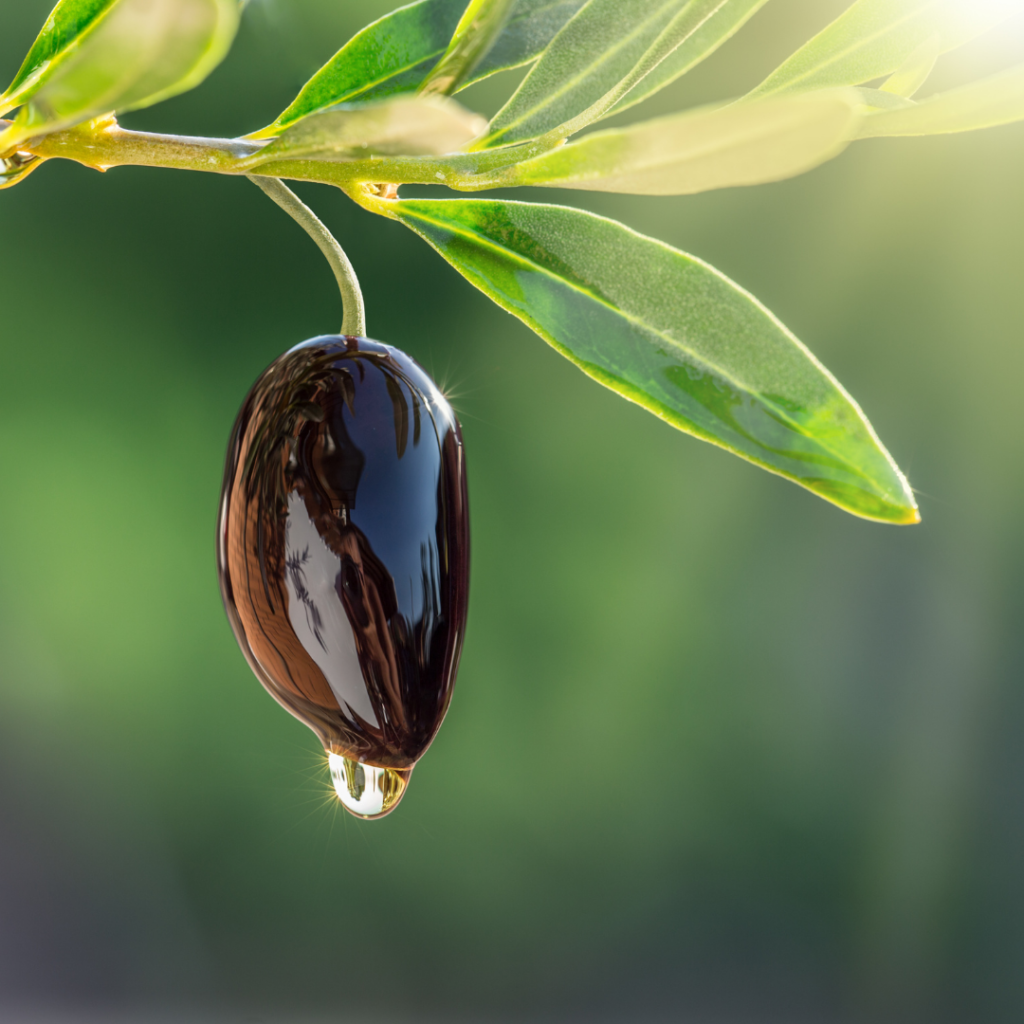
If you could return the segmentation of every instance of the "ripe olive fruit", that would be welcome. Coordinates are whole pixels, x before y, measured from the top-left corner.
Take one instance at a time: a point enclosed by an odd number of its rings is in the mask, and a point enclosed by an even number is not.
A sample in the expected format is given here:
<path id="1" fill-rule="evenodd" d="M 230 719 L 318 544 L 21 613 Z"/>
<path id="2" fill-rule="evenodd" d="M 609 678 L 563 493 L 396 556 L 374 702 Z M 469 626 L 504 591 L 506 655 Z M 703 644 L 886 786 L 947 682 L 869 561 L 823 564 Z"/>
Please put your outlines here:
<path id="1" fill-rule="evenodd" d="M 399 803 L 413 768 L 436 734 L 452 697 L 467 614 L 469 543 L 466 473 L 460 426 L 448 402 L 422 368 L 400 350 L 362 337 L 322 336 L 304 342 L 279 357 L 256 381 L 239 412 L 229 444 L 218 527 L 218 563 L 224 604 L 238 643 L 257 677 L 276 700 L 315 732 L 328 752 L 335 787 L 345 807 L 360 817 L 380 817 Z"/>

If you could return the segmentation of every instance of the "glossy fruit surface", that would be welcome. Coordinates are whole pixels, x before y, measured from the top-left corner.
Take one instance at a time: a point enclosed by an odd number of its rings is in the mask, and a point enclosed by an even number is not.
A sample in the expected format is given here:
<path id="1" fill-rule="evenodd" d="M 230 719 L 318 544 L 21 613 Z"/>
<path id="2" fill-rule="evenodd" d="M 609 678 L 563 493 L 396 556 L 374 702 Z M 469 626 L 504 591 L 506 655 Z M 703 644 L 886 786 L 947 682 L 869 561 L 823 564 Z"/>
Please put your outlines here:
<path id="1" fill-rule="evenodd" d="M 229 447 L 218 529 L 218 559 L 224 603 L 235 635 L 255 674 L 276 700 L 315 731 L 332 757 L 332 772 L 343 803 L 360 815 L 368 779 L 381 791 L 372 817 L 388 811 L 401 797 L 410 770 L 435 736 L 451 700 L 466 621 L 469 559 L 468 510 L 461 430 L 451 407 L 423 369 L 401 351 L 368 339 L 327 336 L 309 340 L 279 357 L 257 380 L 239 412 Z M 384 776 L 370 768 L 396 769 Z"/>

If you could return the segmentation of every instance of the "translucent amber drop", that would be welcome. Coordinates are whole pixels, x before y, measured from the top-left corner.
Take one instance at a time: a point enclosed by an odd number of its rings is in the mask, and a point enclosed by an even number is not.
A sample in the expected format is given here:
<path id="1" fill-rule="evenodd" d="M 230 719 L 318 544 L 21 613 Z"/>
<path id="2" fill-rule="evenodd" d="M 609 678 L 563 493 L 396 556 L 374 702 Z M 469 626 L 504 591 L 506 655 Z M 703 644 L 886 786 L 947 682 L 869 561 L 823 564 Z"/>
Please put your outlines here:
<path id="1" fill-rule="evenodd" d="M 412 767 L 433 740 L 450 703 L 465 628 L 469 558 L 468 511 L 461 431 L 451 407 L 421 367 L 399 350 L 365 339 L 330 336 L 308 340 L 277 359 L 256 382 L 241 408 L 229 447 L 218 529 L 218 559 L 224 604 L 235 635 L 254 673 L 275 699 L 317 734 L 331 756 L 332 777 L 344 807 L 361 817 L 379 817 L 399 803 Z"/>
<path id="2" fill-rule="evenodd" d="M 371 766 L 331 753 L 329 757 L 330 772 L 335 790 L 345 809 L 356 816 L 367 819 L 380 818 L 389 813 L 402 799 L 412 771 Z"/>

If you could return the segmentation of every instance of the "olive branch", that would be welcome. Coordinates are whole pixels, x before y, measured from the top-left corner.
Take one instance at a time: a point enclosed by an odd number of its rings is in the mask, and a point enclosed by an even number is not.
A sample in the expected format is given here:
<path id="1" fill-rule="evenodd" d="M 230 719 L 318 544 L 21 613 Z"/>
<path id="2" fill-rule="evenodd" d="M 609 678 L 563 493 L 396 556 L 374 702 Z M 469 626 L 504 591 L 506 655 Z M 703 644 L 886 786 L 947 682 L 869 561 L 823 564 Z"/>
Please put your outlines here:
<path id="1" fill-rule="evenodd" d="M 242 12 L 237 0 L 60 0 L 0 101 L 0 136 L 0 189 L 19 184 L 50 159 L 69 159 L 98 169 L 137 164 L 251 177 L 310 232 L 334 269 L 345 303 L 344 334 L 364 334 L 365 320 L 356 276 L 337 241 L 279 179 L 335 184 L 363 208 L 405 224 L 499 306 L 516 316 L 591 377 L 677 427 L 794 481 L 857 516 L 905 524 L 919 520 L 913 491 L 854 400 L 798 339 L 752 296 L 706 263 L 606 218 L 563 206 L 483 198 L 402 199 L 401 185 L 428 184 L 468 193 L 527 185 L 666 196 L 775 181 L 811 170 L 861 138 L 963 132 L 1024 119 L 1024 65 L 915 102 L 939 57 L 997 26 L 1015 12 L 1014 0 L 858 0 L 745 96 L 620 128 L 597 129 L 602 120 L 640 103 L 711 55 L 754 16 L 767 0 L 466 0 L 417 0 L 372 23 L 349 40 L 266 128 L 232 140 L 173 136 L 123 130 L 115 117 L 194 88 L 229 51 Z M 488 123 L 451 97 L 498 71 L 525 66 L 529 69 L 508 102 Z"/>

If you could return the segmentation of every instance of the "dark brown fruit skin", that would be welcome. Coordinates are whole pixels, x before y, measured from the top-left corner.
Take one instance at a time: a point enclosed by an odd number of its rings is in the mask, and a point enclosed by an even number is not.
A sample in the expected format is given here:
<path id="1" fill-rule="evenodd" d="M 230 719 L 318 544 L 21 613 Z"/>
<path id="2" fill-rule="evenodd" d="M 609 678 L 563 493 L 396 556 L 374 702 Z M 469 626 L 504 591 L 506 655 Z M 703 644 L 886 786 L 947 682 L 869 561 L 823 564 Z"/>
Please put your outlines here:
<path id="1" fill-rule="evenodd" d="M 382 768 L 411 768 L 433 740 L 450 703 L 465 629 L 469 567 L 468 505 L 461 429 L 450 407 L 423 369 L 401 351 L 368 339 L 324 335 L 307 341 L 279 357 L 258 379 L 241 407 L 229 445 L 218 529 L 218 566 L 227 616 L 250 666 L 272 696 L 318 735 L 327 750 Z"/>

